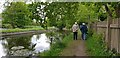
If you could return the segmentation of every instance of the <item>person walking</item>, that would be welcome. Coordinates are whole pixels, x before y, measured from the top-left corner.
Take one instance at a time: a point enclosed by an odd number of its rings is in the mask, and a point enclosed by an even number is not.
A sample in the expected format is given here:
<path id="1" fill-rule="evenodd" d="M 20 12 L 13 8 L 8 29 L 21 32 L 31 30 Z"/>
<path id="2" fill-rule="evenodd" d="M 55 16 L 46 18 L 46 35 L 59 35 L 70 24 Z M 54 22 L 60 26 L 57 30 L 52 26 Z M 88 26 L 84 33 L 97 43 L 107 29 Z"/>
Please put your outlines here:
<path id="1" fill-rule="evenodd" d="M 74 40 L 77 40 L 77 35 L 79 27 L 76 21 L 75 24 L 73 24 L 72 28 Z"/>
<path id="2" fill-rule="evenodd" d="M 86 36 L 88 29 L 85 23 L 82 23 L 82 26 L 81 24 L 80 28 L 82 35 L 82 39 L 85 40 L 86 40 Z"/>

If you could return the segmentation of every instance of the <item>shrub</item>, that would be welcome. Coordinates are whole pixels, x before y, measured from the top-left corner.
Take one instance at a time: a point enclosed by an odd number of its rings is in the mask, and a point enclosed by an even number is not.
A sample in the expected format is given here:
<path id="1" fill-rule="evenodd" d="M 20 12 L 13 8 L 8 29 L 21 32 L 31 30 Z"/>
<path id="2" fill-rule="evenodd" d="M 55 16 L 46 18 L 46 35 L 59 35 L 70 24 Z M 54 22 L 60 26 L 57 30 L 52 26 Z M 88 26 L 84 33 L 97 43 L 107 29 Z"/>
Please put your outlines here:
<path id="1" fill-rule="evenodd" d="M 12 28 L 11 24 L 2 24 L 2 28 L 5 28 L 12 29 Z"/>

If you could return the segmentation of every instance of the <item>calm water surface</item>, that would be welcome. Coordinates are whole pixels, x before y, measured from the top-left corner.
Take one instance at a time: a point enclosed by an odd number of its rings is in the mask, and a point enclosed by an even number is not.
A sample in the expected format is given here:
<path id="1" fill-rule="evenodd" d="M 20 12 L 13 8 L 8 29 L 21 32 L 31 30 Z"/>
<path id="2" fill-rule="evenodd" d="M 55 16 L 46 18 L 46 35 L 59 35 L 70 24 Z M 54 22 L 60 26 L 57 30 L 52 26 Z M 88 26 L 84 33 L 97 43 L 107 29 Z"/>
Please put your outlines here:
<path id="1" fill-rule="evenodd" d="M 43 34 L 29 35 L 20 35 L 8 37 L 4 37 L 4 38 L 0 40 L 0 58 L 3 56 L 10 55 L 21 56 L 26 55 L 31 53 L 35 53 L 36 54 L 42 52 L 46 50 L 49 50 L 50 48 L 50 41 L 48 37 L 48 35 L 47 37 L 45 33 L 41 33 Z"/>

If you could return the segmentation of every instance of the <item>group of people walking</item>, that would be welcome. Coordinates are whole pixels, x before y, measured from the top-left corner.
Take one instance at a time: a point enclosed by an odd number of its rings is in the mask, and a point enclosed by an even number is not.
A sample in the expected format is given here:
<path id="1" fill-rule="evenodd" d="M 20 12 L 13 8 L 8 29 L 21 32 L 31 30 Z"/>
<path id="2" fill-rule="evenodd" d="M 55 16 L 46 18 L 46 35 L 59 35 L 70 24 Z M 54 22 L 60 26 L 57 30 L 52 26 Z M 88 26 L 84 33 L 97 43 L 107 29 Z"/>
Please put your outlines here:
<path id="1" fill-rule="evenodd" d="M 85 23 L 82 23 L 82 25 L 78 25 L 77 22 L 75 22 L 72 27 L 73 34 L 74 40 L 77 40 L 78 35 L 77 37 L 79 28 L 82 34 L 81 36 L 82 38 L 82 40 L 86 40 L 86 37 L 88 29 Z"/>

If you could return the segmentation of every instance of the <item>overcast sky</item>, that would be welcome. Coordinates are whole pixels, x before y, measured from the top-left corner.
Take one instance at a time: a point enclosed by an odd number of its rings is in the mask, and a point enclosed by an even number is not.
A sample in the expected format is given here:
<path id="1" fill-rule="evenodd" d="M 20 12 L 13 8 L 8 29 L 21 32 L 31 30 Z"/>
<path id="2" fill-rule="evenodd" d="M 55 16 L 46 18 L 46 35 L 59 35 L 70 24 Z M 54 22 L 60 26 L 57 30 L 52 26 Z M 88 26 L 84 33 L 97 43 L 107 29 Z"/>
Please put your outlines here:
<path id="1" fill-rule="evenodd" d="M 5 2 L 5 0 L 0 0 L 0 12 L 1 14 L 3 9 L 4 9 L 3 5 Z"/>

